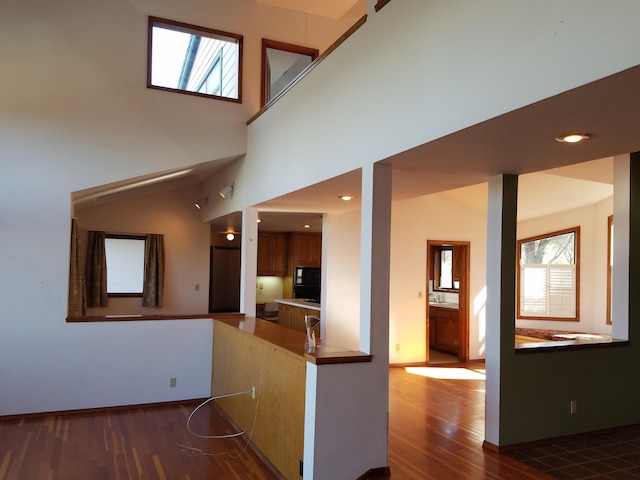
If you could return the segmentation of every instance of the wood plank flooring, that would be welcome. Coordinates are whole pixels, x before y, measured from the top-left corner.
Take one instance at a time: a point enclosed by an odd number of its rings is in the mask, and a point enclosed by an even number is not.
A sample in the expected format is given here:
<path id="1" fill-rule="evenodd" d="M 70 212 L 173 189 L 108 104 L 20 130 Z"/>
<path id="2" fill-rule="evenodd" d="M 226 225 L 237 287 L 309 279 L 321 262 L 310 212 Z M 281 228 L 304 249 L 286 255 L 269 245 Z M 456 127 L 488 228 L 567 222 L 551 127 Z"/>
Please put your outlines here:
<path id="1" fill-rule="evenodd" d="M 543 473 L 503 455 L 483 449 L 481 445 L 484 439 L 485 385 L 483 363 L 473 363 L 466 366 L 461 364 L 410 368 L 390 368 L 389 461 L 392 476 L 381 478 L 397 480 L 403 479 L 438 480 L 477 479 L 540 480 L 552 478 Z"/>
<path id="2" fill-rule="evenodd" d="M 142 408 L 116 409 L 60 415 L 42 415 L 0 420 L 0 480 L 130 480 L 134 479 L 183 480 L 236 479 L 269 480 L 278 478 L 246 444 L 246 437 L 224 440 L 206 440 L 190 436 L 185 427 L 186 419 L 197 401 Z M 481 446 L 484 435 L 484 377 L 482 364 L 472 364 L 468 369 L 455 365 L 412 369 L 390 368 L 390 407 L 389 460 L 391 475 L 382 479 L 405 480 L 509 479 L 514 480 L 549 479 L 547 475 L 509 457 L 484 450 Z M 202 408 L 195 417 L 191 427 L 198 432 L 221 434 L 232 433 L 232 429 L 214 408 Z M 189 450 L 180 445 L 192 447 L 201 450 Z M 347 479 L 317 479 L 322 480 L 351 480 Z"/>
<path id="3" fill-rule="evenodd" d="M 112 409 L 83 413 L 24 417 L 20 419 L 0 420 L 0 480 L 130 480 L 137 479 L 182 480 L 236 479 L 269 480 L 277 478 L 247 445 L 244 437 L 229 439 L 200 439 L 188 433 L 184 424 L 190 412 L 199 402 L 186 403 L 130 409 Z M 198 433 L 219 435 L 234 433 L 228 423 L 212 408 L 203 408 L 193 417 L 191 428 Z"/>

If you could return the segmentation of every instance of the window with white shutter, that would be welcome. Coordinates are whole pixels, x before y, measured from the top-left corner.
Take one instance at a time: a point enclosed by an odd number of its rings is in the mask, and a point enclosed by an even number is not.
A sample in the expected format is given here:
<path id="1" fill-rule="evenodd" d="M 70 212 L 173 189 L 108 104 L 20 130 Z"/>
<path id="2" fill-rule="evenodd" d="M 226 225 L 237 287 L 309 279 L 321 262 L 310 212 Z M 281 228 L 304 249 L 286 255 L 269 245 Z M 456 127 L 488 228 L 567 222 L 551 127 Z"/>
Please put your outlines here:
<path id="1" fill-rule="evenodd" d="M 579 230 L 579 226 L 571 229 L 521 240 L 518 243 L 520 270 L 518 277 L 518 318 L 565 320 L 578 320 L 578 304 Z"/>

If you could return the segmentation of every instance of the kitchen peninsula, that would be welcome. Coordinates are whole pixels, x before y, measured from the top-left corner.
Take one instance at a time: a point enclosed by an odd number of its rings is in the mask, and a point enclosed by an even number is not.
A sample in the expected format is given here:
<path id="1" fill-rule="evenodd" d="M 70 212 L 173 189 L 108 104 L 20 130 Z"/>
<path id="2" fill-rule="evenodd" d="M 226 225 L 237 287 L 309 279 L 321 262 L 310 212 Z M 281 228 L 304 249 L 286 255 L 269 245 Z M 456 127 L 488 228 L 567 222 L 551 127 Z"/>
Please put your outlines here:
<path id="1" fill-rule="evenodd" d="M 321 342 L 311 351 L 305 349 L 305 334 L 264 320 L 240 315 L 229 316 L 214 316 L 212 374 L 212 396 L 239 392 L 238 395 L 220 398 L 216 402 L 240 429 L 250 433 L 251 441 L 287 479 L 300 478 L 300 470 L 304 457 L 305 432 L 312 437 L 315 426 L 314 413 L 316 408 L 323 409 L 323 405 L 316 406 L 315 382 L 326 375 L 340 375 L 340 364 L 350 364 L 363 365 L 372 361 L 372 356 L 364 353 L 326 345 Z M 307 411 L 308 405 L 313 405 L 313 411 Z M 335 366 L 326 371 L 329 364 Z M 311 465 L 313 459 L 306 458 Z M 309 379 L 309 368 L 312 372 Z"/>
<path id="2" fill-rule="evenodd" d="M 278 324 L 282 326 L 296 330 L 296 331 L 305 332 L 305 315 L 310 315 L 320 318 L 321 311 L 321 307 L 319 303 L 309 301 L 302 299 L 275 299 L 274 302 L 278 304 Z M 320 338 L 320 325 L 316 325 L 316 338 Z"/>

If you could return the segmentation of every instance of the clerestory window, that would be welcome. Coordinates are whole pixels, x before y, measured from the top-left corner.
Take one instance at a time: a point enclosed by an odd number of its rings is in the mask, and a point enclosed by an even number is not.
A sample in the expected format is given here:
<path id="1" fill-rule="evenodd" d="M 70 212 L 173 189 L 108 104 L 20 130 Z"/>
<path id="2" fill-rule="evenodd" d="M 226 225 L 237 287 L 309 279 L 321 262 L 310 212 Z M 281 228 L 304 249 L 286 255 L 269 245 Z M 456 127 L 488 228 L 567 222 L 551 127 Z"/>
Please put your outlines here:
<path id="1" fill-rule="evenodd" d="M 235 34 L 149 16 L 149 36 L 148 87 L 153 88 L 240 102 L 241 98 L 241 84 L 242 36 Z"/>
<path id="2" fill-rule="evenodd" d="M 518 287 L 518 319 L 538 319 L 578 321 L 579 281 L 579 238 L 580 226 L 569 229 L 524 239 L 518 241 L 519 273 L 517 277 Z"/>

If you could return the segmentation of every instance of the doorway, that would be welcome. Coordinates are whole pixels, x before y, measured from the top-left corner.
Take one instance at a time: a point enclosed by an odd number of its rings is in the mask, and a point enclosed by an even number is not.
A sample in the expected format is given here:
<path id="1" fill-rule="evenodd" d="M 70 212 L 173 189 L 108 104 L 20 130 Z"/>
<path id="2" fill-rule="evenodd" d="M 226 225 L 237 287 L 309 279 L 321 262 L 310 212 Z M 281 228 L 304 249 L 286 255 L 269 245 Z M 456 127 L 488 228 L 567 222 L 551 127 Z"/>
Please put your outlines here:
<path id="1" fill-rule="evenodd" d="M 240 248 L 234 247 L 226 247 L 212 246 L 210 249 L 210 276 L 209 309 L 209 313 L 220 312 L 240 312 L 240 282 L 241 260 L 241 252 Z"/>
<path id="2" fill-rule="evenodd" d="M 461 362 L 467 362 L 469 358 L 469 294 L 470 272 L 470 242 L 462 241 L 449 241 L 427 240 L 427 264 L 428 296 L 426 304 L 426 364 Z"/>

